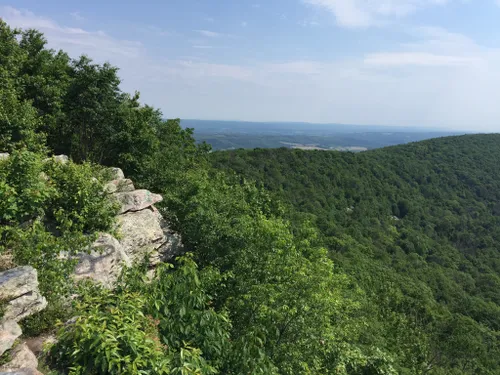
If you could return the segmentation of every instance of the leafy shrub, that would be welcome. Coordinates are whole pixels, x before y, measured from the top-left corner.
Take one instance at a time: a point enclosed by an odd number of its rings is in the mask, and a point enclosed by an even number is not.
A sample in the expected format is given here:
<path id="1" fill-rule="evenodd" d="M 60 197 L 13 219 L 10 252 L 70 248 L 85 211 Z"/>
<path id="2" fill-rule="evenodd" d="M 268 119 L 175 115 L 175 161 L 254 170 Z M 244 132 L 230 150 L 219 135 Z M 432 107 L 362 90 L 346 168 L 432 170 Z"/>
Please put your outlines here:
<path id="1" fill-rule="evenodd" d="M 94 292 L 82 292 L 82 300 L 77 304 L 76 309 L 80 314 L 73 323 L 62 326 L 58 336 L 58 342 L 50 351 L 51 359 L 56 366 L 68 370 L 70 375 L 91 374 L 121 374 L 125 375 L 146 374 L 168 374 L 171 357 L 167 355 L 159 339 L 156 323 L 151 317 L 146 316 L 143 312 L 145 306 L 146 298 L 137 293 L 123 292 L 119 294 L 102 288 L 94 287 Z"/>
<path id="2" fill-rule="evenodd" d="M 205 290 L 213 289 L 214 284 L 221 281 L 221 277 L 216 270 L 209 268 L 199 271 L 196 264 L 190 256 L 177 258 L 179 268 L 172 272 L 171 265 L 165 263 L 159 267 L 155 281 L 150 285 L 148 294 L 149 306 L 148 312 L 159 322 L 159 331 L 162 342 L 174 351 L 177 362 L 183 362 L 182 358 L 187 348 L 199 348 L 199 352 L 208 363 L 215 368 L 221 365 L 224 357 L 229 350 L 229 336 L 230 324 L 227 314 L 216 312 L 212 306 L 212 299 Z M 203 359 L 198 365 L 206 374 L 213 372 Z"/>
<path id="3" fill-rule="evenodd" d="M 168 264 L 161 265 L 153 282 L 145 284 L 144 273 L 136 268 L 126 271 L 115 291 L 110 291 L 89 283 L 79 289 L 80 300 L 76 303 L 75 312 L 79 316 L 74 323 L 63 325 L 59 331 L 57 344 L 50 351 L 51 362 L 57 367 L 68 370 L 70 374 L 131 374 L 144 373 L 186 375 L 201 375 L 216 374 L 230 348 L 229 341 L 229 320 L 226 314 L 216 312 L 213 308 L 210 296 L 206 294 L 206 289 L 215 282 L 220 281 L 220 277 L 215 270 L 207 269 L 200 272 L 191 257 L 178 258 L 179 268 Z"/>
<path id="4" fill-rule="evenodd" d="M 100 175 L 100 171 L 90 164 L 59 163 L 52 159 L 46 160 L 44 155 L 24 150 L 17 150 L 7 160 L 0 163 L 0 238 L 0 257 L 9 260 L 11 266 L 28 265 L 33 266 L 38 272 L 40 290 L 52 306 L 46 311 L 31 317 L 25 325 L 29 333 L 36 334 L 51 326 L 54 322 L 51 318 L 65 316 L 65 309 L 59 302 L 62 296 L 71 293 L 72 283 L 68 281 L 76 262 L 73 255 L 87 251 L 99 232 L 109 230 L 112 225 L 116 210 L 114 205 L 103 192 L 103 185 L 93 175 Z"/>

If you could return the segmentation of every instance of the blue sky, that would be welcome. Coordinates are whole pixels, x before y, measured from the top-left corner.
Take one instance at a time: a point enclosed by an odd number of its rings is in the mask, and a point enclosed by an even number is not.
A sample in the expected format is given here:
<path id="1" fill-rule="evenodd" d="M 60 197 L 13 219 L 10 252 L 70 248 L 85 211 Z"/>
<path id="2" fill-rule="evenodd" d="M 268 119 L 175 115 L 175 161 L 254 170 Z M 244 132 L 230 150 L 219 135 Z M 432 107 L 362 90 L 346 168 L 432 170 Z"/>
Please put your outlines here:
<path id="1" fill-rule="evenodd" d="M 45 33 L 52 48 L 65 50 L 75 57 L 84 53 L 100 62 L 108 61 L 120 67 L 123 89 L 131 92 L 139 90 L 144 102 L 161 108 L 166 117 L 260 121 L 295 121 L 379 125 L 403 125 L 500 132 L 500 0 L 196 0 L 132 1 L 100 0 L 76 1 L 0 0 L 0 16 L 12 26 L 39 29 Z"/>

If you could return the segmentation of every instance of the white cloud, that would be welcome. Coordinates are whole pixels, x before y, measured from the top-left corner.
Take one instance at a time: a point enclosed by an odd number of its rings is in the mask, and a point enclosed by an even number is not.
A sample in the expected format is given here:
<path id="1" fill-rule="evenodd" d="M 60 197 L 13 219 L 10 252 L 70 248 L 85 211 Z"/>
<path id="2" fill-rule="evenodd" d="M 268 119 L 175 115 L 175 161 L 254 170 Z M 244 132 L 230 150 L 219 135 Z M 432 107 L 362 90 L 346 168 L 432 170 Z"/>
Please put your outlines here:
<path id="1" fill-rule="evenodd" d="M 388 53 L 376 53 L 367 55 L 364 60 L 365 64 L 388 67 L 395 66 L 408 66 L 412 65 L 419 66 L 437 67 L 466 66 L 476 64 L 481 62 L 481 60 L 477 58 L 434 54 L 430 53 L 414 52 L 390 52 Z"/>
<path id="2" fill-rule="evenodd" d="M 0 16 L 13 26 L 38 28 L 46 34 L 50 48 L 62 48 L 73 56 L 85 53 L 100 62 L 108 60 L 119 67 L 123 90 L 132 92 L 136 89 L 141 91 L 144 102 L 160 108 L 167 117 L 233 119 L 279 121 L 333 122 L 365 124 L 446 126 L 461 129 L 499 131 L 500 108 L 497 95 L 500 84 L 500 49 L 486 47 L 465 36 L 434 27 L 421 27 L 408 30 L 410 43 L 404 43 L 385 50 L 372 52 L 360 57 L 330 61 L 303 60 L 263 61 L 249 61 L 238 64 L 224 63 L 224 55 L 217 56 L 217 60 L 206 60 L 201 50 L 211 48 L 208 39 L 193 41 L 183 38 L 186 49 L 165 59 L 161 57 L 165 44 L 152 43 L 148 46 L 114 37 L 104 32 L 78 28 L 71 24 L 61 25 L 48 18 L 12 8 L 0 7 Z"/>
<path id="3" fill-rule="evenodd" d="M 225 35 L 217 32 L 206 30 L 194 30 L 198 33 L 204 36 L 213 38 L 218 37 Z"/>
<path id="4" fill-rule="evenodd" d="M 47 18 L 38 16 L 31 12 L 6 6 L 0 6 L 0 15 L 11 27 L 28 28 L 35 28 L 43 32 L 49 41 L 49 46 L 59 49 L 63 49 L 72 56 L 76 57 L 82 54 L 89 54 L 97 60 L 104 61 L 121 57 L 125 57 L 129 58 L 138 57 L 142 54 L 143 50 L 142 44 L 138 42 L 116 39 L 108 35 L 102 31 L 88 31 L 78 28 L 62 26 Z"/>
<path id="5" fill-rule="evenodd" d="M 304 3 L 322 8 L 333 13 L 339 26 L 351 28 L 362 28 L 379 25 L 383 24 L 392 18 L 400 18 L 415 12 L 420 8 L 445 4 L 452 0 L 303 0 Z"/>

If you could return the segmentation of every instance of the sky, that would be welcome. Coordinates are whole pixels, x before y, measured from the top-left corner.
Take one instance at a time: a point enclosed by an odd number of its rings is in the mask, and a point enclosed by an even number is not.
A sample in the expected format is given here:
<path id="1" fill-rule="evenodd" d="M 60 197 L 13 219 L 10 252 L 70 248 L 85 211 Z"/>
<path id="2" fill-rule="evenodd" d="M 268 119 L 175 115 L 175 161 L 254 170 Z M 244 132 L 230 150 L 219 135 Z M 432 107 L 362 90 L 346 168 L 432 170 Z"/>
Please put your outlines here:
<path id="1" fill-rule="evenodd" d="M 0 17 L 13 27 L 38 29 L 45 33 L 50 48 L 66 50 L 73 58 L 85 53 L 99 63 L 107 61 L 119 67 L 123 90 L 129 92 L 139 91 L 143 102 L 161 109 L 165 117 L 176 118 L 261 121 L 283 121 L 431 127 L 482 132 L 500 132 L 500 0 L 166 0 L 160 1 L 74 0 L 0 0 Z"/>

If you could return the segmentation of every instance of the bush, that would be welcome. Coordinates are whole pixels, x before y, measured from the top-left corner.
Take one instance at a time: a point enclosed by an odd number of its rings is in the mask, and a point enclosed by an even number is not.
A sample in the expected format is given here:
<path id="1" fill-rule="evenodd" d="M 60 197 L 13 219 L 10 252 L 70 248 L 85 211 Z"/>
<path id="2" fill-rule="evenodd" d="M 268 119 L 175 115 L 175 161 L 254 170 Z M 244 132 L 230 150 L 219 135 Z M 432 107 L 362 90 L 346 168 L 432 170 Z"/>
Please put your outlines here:
<path id="1" fill-rule="evenodd" d="M 78 317 L 74 323 L 63 325 L 59 331 L 57 344 L 50 350 L 50 360 L 55 366 L 72 374 L 136 374 L 141 373 L 187 375 L 201 375 L 216 374 L 231 350 L 229 339 L 230 322 L 226 314 L 217 312 L 211 307 L 212 301 L 206 290 L 212 283 L 220 281 L 220 276 L 215 270 L 207 269 L 200 272 L 190 256 L 178 258 L 179 268 L 174 268 L 169 264 L 161 265 L 154 282 L 144 283 L 144 269 L 135 268 L 125 271 L 115 291 L 110 291 L 90 283 L 84 284 L 77 294 L 81 296 L 74 309 Z"/>
<path id="2" fill-rule="evenodd" d="M 59 163 L 52 159 L 46 160 L 44 155 L 24 150 L 15 151 L 6 161 L 0 162 L 0 236 L 0 259 L 7 259 L 10 267 L 25 265 L 33 266 L 38 271 L 39 287 L 41 292 L 48 300 L 52 310 L 33 316 L 27 324 L 28 330 L 31 334 L 36 334 L 52 325 L 54 321 L 48 317 L 65 316 L 64 309 L 56 312 L 62 296 L 68 295 L 72 288 L 72 283 L 68 281 L 76 263 L 73 255 L 87 251 L 99 232 L 109 230 L 112 226 L 116 211 L 115 206 L 103 192 L 103 184 L 92 176 L 102 174 L 100 170 L 89 164 Z"/>
<path id="3" fill-rule="evenodd" d="M 77 305 L 77 310 L 80 314 L 74 323 L 64 325 L 60 330 L 57 344 L 50 350 L 50 357 L 56 367 L 68 370 L 70 375 L 89 374 L 121 374 L 125 375 L 146 374 L 168 374 L 171 356 L 167 355 L 158 337 L 157 323 L 150 317 L 143 314 L 146 298 L 136 293 L 125 292 L 118 294 L 108 290 L 95 287 L 93 292 L 82 292 L 82 299 Z"/>

